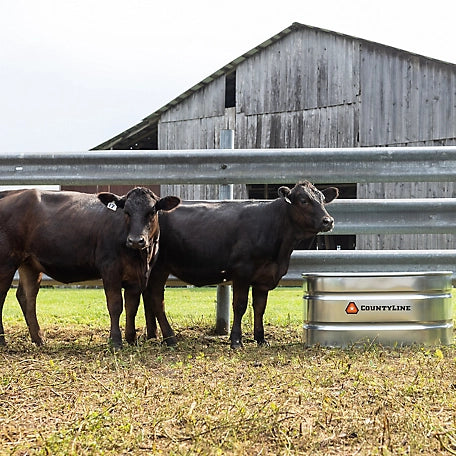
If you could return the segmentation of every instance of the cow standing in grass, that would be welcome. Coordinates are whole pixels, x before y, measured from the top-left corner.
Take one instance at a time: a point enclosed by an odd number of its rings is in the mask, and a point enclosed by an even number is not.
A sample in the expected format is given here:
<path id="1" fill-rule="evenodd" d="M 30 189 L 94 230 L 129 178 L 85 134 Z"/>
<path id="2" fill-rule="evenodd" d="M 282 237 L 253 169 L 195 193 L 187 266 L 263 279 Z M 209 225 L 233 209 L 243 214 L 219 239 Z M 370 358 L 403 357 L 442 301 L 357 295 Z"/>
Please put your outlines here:
<path id="1" fill-rule="evenodd" d="M 233 310 L 234 316 L 230 339 L 232 348 L 242 347 L 241 321 L 247 307 L 249 287 L 252 287 L 254 318 L 254 337 L 259 345 L 265 344 L 263 317 L 269 291 L 275 288 L 288 269 L 291 253 L 300 241 L 314 237 L 319 232 L 329 232 L 333 227 L 334 221 L 324 207 L 338 196 L 338 189 L 331 187 L 321 192 L 308 181 L 296 184 L 293 190 L 283 186 L 279 190 L 279 198 L 271 201 L 184 202 L 174 211 L 160 215 L 160 225 L 162 230 L 161 249 L 156 263 L 152 270 L 147 288 L 143 294 L 148 337 L 157 337 L 156 318 L 160 326 L 164 340 L 171 345 L 176 343 L 175 336 L 166 317 L 164 306 L 164 287 L 168 276 L 172 274 L 187 283 L 199 286 L 232 282 L 233 288 Z"/>
<path id="2" fill-rule="evenodd" d="M 179 198 L 170 196 L 160 199 L 147 188 L 135 188 L 122 197 L 109 193 L 94 195 L 72 192 L 57 192 L 33 190 L 20 190 L 0 193 L 0 345 L 5 343 L 2 315 L 4 301 L 17 269 L 19 273 L 19 283 L 16 295 L 27 323 L 32 341 L 41 346 L 43 341 L 36 315 L 36 299 L 43 273 L 60 282 L 69 283 L 102 278 L 111 322 L 110 339 L 114 348 L 120 348 L 122 344 L 119 319 L 123 309 L 122 288 L 124 288 L 126 316 L 125 338 L 130 344 L 136 340 L 135 317 L 141 294 L 146 285 L 151 263 L 158 252 L 159 233 L 158 210 L 168 211 L 179 205 Z"/>

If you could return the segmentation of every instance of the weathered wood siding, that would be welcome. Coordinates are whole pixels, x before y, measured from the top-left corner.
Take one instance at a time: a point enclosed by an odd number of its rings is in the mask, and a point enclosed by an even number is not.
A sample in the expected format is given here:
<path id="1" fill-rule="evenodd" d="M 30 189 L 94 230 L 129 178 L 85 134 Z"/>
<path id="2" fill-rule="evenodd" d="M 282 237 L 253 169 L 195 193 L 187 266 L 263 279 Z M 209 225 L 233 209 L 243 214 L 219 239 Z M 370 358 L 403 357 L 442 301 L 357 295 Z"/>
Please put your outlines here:
<path id="1" fill-rule="evenodd" d="M 317 30 L 296 31 L 240 64 L 237 68 L 237 77 L 236 136 L 245 148 L 294 147 L 353 147 L 357 145 L 358 126 L 359 72 L 359 43 L 352 39 L 348 39 Z"/>
<path id="2" fill-rule="evenodd" d="M 183 103 L 172 110 L 177 120 L 174 120 L 174 116 L 168 111 L 159 122 L 159 150 L 198 149 L 218 149 L 220 145 L 220 131 L 224 129 L 235 129 L 234 118 L 234 109 L 222 109 L 222 115 L 199 117 L 203 111 L 191 107 L 198 104 L 197 99 L 187 103 Z M 161 185 L 160 195 L 175 195 L 185 199 L 219 199 L 219 187 L 215 185 Z M 244 185 L 234 185 L 234 198 L 247 198 L 247 193 Z M 209 103 L 201 103 L 206 107 L 207 112 L 215 114 L 214 106 L 218 103 Z M 224 104 L 224 84 L 221 96 Z M 216 80 L 214 86 L 218 87 L 220 81 Z M 221 94 L 215 91 L 214 98 Z M 212 91 L 205 91 L 203 97 Z M 181 117 L 188 115 L 187 119 Z"/>
<path id="3" fill-rule="evenodd" d="M 162 123 L 184 121 L 193 119 L 217 117 L 224 117 L 225 87 L 225 77 L 223 76 L 213 81 L 208 85 L 196 92 L 191 96 L 177 104 L 162 115 L 160 121 Z"/>
<path id="4" fill-rule="evenodd" d="M 363 43 L 361 54 L 361 111 L 360 146 L 407 145 L 417 145 L 418 142 L 456 138 L 456 65 L 446 64 L 403 52 Z"/>
<path id="5" fill-rule="evenodd" d="M 447 64 L 404 52 L 367 43 L 363 43 L 361 54 L 360 146 L 431 146 L 456 144 L 456 66 Z M 358 184 L 358 198 L 413 198 L 456 197 L 456 188 L 454 183 L 434 183 L 416 182 L 418 183 Z M 358 249 L 424 249 L 453 248 L 456 244 L 456 237 L 450 234 L 428 235 L 423 234 L 411 235 L 392 235 L 358 235 L 356 244 Z"/>
<path id="6" fill-rule="evenodd" d="M 285 112 L 301 111 L 315 108 L 355 103 L 359 94 L 359 43 L 355 40 L 316 30 L 298 30 L 287 36 L 237 66 L 237 112 L 242 112 L 246 115 Z"/>
<path id="7" fill-rule="evenodd" d="M 387 199 L 406 198 L 456 198 L 456 185 L 452 182 L 443 183 L 417 182 L 398 182 L 396 183 L 386 183 L 358 184 L 357 198 Z M 456 236 L 452 234 L 384 234 L 380 235 L 358 235 L 356 242 L 357 249 L 363 250 L 376 249 L 397 249 L 401 250 L 412 249 L 440 249 L 455 248 L 456 244 Z M 447 146 L 456 145 L 456 139 L 444 141 L 429 141 L 412 144 L 418 146 L 435 146 L 442 145 Z M 408 144 L 398 144 L 398 146 L 405 146 Z"/>
<path id="8" fill-rule="evenodd" d="M 158 125 L 159 149 L 211 149 L 219 147 L 220 129 L 235 128 L 235 148 L 337 147 L 447 145 L 456 144 L 456 66 L 359 39 L 303 26 L 251 55 L 236 66 L 236 108 L 225 109 L 225 75 L 220 76 L 168 110 L 161 117 Z M 358 198 L 456 197 L 456 190 L 454 184 L 419 183 L 407 184 L 358 184 Z M 412 235 L 357 236 L 357 248 L 411 249 L 420 248 L 444 248 L 455 245 L 452 235 Z M 218 190 L 214 185 L 185 186 L 162 186 L 161 194 L 176 194 L 189 199 L 218 198 Z M 236 186 L 236 196 L 246 197 L 242 186 Z M 302 176 L 311 180 L 313 176 Z"/>
<path id="9" fill-rule="evenodd" d="M 248 148 L 315 147 L 356 147 L 358 113 L 354 105 L 341 105 L 303 111 L 262 114 L 246 116 L 242 113 L 237 115 L 236 132 L 243 140 L 243 147 Z"/>

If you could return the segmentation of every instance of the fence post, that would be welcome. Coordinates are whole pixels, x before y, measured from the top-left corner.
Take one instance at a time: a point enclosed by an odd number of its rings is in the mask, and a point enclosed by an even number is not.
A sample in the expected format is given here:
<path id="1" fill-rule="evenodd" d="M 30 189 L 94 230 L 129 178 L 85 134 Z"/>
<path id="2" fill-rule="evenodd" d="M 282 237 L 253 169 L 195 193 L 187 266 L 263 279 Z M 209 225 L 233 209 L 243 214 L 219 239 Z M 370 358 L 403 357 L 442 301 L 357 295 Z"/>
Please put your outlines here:
<path id="1" fill-rule="evenodd" d="M 230 321 L 231 289 L 231 285 L 217 285 L 217 296 L 216 319 L 216 327 L 215 332 L 219 335 L 223 335 L 228 334 Z M 234 130 L 230 130 L 221 130 L 220 135 L 220 149 L 234 149 Z M 223 184 L 219 186 L 219 199 L 222 200 L 233 199 L 233 184 Z"/>

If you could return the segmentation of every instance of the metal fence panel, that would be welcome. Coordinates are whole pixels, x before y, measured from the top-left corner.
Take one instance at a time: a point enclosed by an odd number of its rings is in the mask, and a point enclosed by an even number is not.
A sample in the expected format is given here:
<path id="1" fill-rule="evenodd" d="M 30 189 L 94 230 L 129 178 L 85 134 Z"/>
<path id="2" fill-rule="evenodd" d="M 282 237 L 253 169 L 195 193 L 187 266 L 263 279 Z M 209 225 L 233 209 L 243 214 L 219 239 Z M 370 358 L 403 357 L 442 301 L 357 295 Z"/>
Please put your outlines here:
<path id="1" fill-rule="evenodd" d="M 332 232 L 325 234 L 447 234 L 456 233 L 456 198 L 429 198 L 427 199 L 376 199 L 336 200 L 326 207 L 335 220 L 335 226 Z"/>
<path id="2" fill-rule="evenodd" d="M 296 182 L 303 179 L 310 179 L 315 183 L 352 183 L 412 181 L 434 182 L 439 181 L 451 181 L 456 179 L 456 146 L 435 147 L 395 147 L 331 149 L 251 149 L 221 150 L 217 149 L 158 151 L 140 151 L 122 150 L 49 153 L 5 153 L 0 156 L 0 185 L 24 184 L 63 184 L 67 185 L 108 184 L 217 184 Z"/>
<path id="3" fill-rule="evenodd" d="M 456 180 L 456 146 L 442 147 L 411 147 L 332 149 L 201 150 L 153 151 L 96 151 L 64 153 L 8 153 L 0 155 L 0 185 L 42 185 L 131 184 L 181 184 L 274 183 L 295 182 L 307 178 L 317 183 L 415 182 L 442 182 Z M 337 200 L 327 208 L 337 221 L 333 234 L 432 233 L 455 233 L 456 199 L 435 198 L 423 200 Z M 391 251 L 297 251 L 292 254 L 289 270 L 281 284 L 302 283 L 302 272 L 332 272 L 337 271 L 368 272 L 449 270 L 456 271 L 456 250 L 438 250 L 416 251 L 395 250 Z"/>
<path id="4" fill-rule="evenodd" d="M 302 273 L 347 272 L 417 272 L 440 271 L 453 271 L 452 282 L 456 284 L 456 250 L 450 249 L 448 250 L 345 250 L 296 251 L 292 253 L 289 269 L 287 275 L 283 277 L 282 284 L 302 284 Z"/>

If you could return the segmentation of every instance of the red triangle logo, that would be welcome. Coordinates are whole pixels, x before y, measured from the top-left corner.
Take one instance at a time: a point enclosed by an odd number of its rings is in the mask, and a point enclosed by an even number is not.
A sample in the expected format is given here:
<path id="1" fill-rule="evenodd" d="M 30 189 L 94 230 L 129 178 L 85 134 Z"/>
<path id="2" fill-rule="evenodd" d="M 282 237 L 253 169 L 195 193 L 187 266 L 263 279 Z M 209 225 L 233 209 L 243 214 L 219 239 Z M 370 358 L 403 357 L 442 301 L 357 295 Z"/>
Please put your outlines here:
<path id="1" fill-rule="evenodd" d="M 355 303 L 355 302 L 351 301 L 353 302 L 349 302 L 349 303 L 345 310 L 347 314 L 357 314 L 359 310 Z"/>

